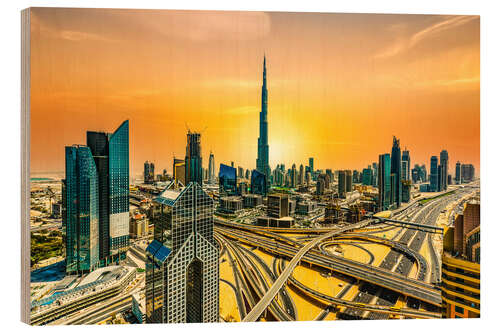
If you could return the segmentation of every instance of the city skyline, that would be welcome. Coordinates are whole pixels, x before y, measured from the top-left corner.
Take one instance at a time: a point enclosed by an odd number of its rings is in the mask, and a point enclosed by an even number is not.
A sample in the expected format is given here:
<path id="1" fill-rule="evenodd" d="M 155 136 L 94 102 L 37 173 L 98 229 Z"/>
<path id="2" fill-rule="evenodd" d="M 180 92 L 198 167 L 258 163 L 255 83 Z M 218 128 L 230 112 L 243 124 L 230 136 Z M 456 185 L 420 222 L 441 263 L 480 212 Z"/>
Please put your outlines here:
<path id="1" fill-rule="evenodd" d="M 396 135 L 412 154 L 412 168 L 415 163 L 429 165 L 430 157 L 446 149 L 450 155 L 449 166 L 454 166 L 457 161 L 474 164 L 479 173 L 479 18 L 475 16 L 389 15 L 237 12 L 237 17 L 245 23 L 246 34 L 231 37 L 235 12 L 83 10 L 36 8 L 32 16 L 32 48 L 42 56 L 32 59 L 32 115 L 31 160 L 33 173 L 62 172 L 65 166 L 61 154 L 65 145 L 86 142 L 77 128 L 108 132 L 126 119 L 130 119 L 130 151 L 132 175 L 141 174 L 144 160 L 152 160 L 159 169 L 171 169 L 173 156 L 183 158 L 186 126 L 202 131 L 204 144 L 202 158 L 207 168 L 210 150 L 214 153 L 216 165 L 233 161 L 247 169 L 254 169 L 259 123 L 262 58 L 266 52 L 269 90 L 269 163 L 272 170 L 278 163 L 306 165 L 308 157 L 314 157 L 317 169 L 363 169 L 369 161 L 377 161 L 380 154 L 390 152 L 391 136 Z M 173 54 L 163 47 L 152 49 L 140 41 L 147 31 L 153 41 L 174 45 L 175 49 L 204 51 L 181 59 L 182 51 Z M 284 13 L 289 19 L 294 38 L 283 36 L 285 31 Z M 142 64 L 124 71 L 125 61 L 140 59 Z M 126 34 L 119 30 L 126 18 L 132 18 Z M 219 22 L 216 28 L 200 29 L 213 21 Z M 163 26 L 162 19 L 171 18 L 171 25 Z M 59 65 L 56 70 L 49 65 L 55 58 Z M 57 132 L 45 130 L 51 126 L 64 129 Z M 146 21 L 156 27 L 141 28 Z M 96 48 L 101 51 L 98 55 L 88 53 Z M 53 69 L 59 72 L 57 76 L 49 75 Z M 109 14 L 110 20 L 100 20 Z"/>

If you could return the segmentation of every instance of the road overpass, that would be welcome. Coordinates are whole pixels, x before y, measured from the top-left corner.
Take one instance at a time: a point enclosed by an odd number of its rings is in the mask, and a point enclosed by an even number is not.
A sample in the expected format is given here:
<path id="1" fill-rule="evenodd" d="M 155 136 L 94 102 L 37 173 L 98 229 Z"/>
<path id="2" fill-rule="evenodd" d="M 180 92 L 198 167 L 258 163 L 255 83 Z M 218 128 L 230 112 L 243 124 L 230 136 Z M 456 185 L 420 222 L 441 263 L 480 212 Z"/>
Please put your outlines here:
<path id="1" fill-rule="evenodd" d="M 433 225 L 429 225 L 412 222 L 407 221 L 403 221 L 394 219 L 386 218 L 378 216 L 372 216 L 380 222 L 390 224 L 397 224 L 405 227 L 410 228 L 418 229 L 424 231 L 438 233 L 443 233 L 444 229 Z"/>
<path id="2" fill-rule="evenodd" d="M 368 220 L 347 226 L 343 228 L 329 232 L 318 237 L 313 240 L 300 249 L 266 293 L 252 309 L 242 321 L 245 322 L 253 322 L 257 320 L 265 309 L 266 309 L 277 294 L 284 285 L 297 265 L 305 254 L 323 241 L 338 234 L 358 228 L 361 228 L 373 223 L 373 220 Z"/>

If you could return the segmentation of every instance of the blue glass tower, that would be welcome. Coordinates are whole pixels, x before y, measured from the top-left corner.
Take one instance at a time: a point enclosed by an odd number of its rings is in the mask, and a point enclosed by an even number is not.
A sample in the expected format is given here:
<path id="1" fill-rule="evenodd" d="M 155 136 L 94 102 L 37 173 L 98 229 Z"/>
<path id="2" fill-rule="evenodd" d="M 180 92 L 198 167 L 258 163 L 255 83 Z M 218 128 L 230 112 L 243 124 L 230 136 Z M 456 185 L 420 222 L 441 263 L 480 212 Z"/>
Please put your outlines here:
<path id="1" fill-rule="evenodd" d="M 391 158 L 390 154 L 384 154 L 380 155 L 379 154 L 378 175 L 379 199 L 379 211 L 383 211 L 389 209 L 391 202 Z"/>
<path id="2" fill-rule="evenodd" d="M 110 251 L 112 255 L 125 252 L 129 244 L 129 121 L 125 120 L 120 126 L 110 137 L 109 142 L 109 209 Z"/>
<path id="3" fill-rule="evenodd" d="M 237 194 L 237 177 L 235 168 L 224 164 L 220 164 L 219 175 L 219 185 L 220 189 L 219 191 L 220 195 L 227 195 L 231 196 Z"/>
<path id="4" fill-rule="evenodd" d="M 265 174 L 262 173 L 257 170 L 253 170 L 251 176 L 251 193 L 254 194 L 259 194 L 263 196 L 267 195 L 267 180 Z"/>
<path id="5" fill-rule="evenodd" d="M 65 221 L 63 223 L 66 229 L 66 269 L 67 273 L 79 273 L 88 272 L 98 267 L 99 261 L 99 217 L 98 177 L 95 163 L 90 149 L 85 146 L 74 145 L 65 148 L 65 173 L 66 171 L 64 198 L 66 205 Z"/>
<path id="6" fill-rule="evenodd" d="M 116 255 L 125 253 L 129 243 L 128 221 L 129 217 L 129 124 L 128 120 L 121 124 L 119 128 L 113 133 L 87 131 L 87 145 L 91 151 L 96 165 L 98 177 L 99 205 L 99 257 L 102 267 L 120 258 Z"/>
<path id="7" fill-rule="evenodd" d="M 261 101 L 260 124 L 260 134 L 258 140 L 258 156 L 256 162 L 256 169 L 260 172 L 266 175 L 266 179 L 268 180 L 270 176 L 269 156 L 268 133 L 268 123 L 267 119 L 268 107 L 268 94 L 267 87 L 266 64 L 266 59 L 264 56 L 263 71 L 263 80 Z"/>
<path id="8" fill-rule="evenodd" d="M 438 174 L 438 160 L 437 156 L 432 156 L 430 162 L 430 191 L 433 192 L 437 192 L 438 190 L 438 180 L 439 182 Z"/>

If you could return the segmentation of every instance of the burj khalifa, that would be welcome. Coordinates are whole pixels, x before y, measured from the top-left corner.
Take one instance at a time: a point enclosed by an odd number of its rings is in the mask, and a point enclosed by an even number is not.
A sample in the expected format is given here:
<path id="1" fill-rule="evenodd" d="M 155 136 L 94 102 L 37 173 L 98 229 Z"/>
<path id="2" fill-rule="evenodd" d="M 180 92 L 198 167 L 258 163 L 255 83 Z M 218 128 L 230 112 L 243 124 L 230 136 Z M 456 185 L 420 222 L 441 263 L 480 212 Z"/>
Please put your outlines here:
<path id="1" fill-rule="evenodd" d="M 261 100 L 260 123 L 260 131 L 258 141 L 258 154 L 256 162 L 256 169 L 260 172 L 266 175 L 267 181 L 269 182 L 270 173 L 269 160 L 268 130 L 268 122 L 267 118 L 268 108 L 268 93 L 267 88 L 266 65 L 266 59 L 264 55 L 263 70 L 263 76 L 262 93 Z"/>

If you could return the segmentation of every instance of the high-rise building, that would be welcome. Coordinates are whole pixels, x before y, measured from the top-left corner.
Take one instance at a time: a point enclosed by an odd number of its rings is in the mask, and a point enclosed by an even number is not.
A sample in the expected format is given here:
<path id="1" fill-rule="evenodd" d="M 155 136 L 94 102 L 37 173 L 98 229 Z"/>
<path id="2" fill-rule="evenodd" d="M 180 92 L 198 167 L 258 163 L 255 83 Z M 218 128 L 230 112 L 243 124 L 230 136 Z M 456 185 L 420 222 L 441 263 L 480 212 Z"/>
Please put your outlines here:
<path id="1" fill-rule="evenodd" d="M 290 173 L 291 185 L 290 187 L 293 188 L 297 187 L 298 175 L 296 167 L 295 163 L 294 165 L 293 163 L 292 168 Z"/>
<path id="2" fill-rule="evenodd" d="M 353 183 L 360 183 L 360 179 L 359 174 L 360 174 L 358 170 L 353 170 Z"/>
<path id="3" fill-rule="evenodd" d="M 370 185 L 370 187 L 373 183 L 373 171 L 370 167 L 363 169 L 362 178 L 362 184 L 365 185 Z"/>
<path id="4" fill-rule="evenodd" d="M 244 174 L 244 170 L 243 168 L 239 166 L 238 169 L 238 178 L 243 178 Z"/>
<path id="5" fill-rule="evenodd" d="M 178 182 L 181 182 L 182 184 L 186 184 L 186 180 L 185 175 L 186 177 L 186 170 L 185 172 L 186 167 L 185 160 L 179 159 L 178 159 L 174 157 L 173 160 L 173 179 Z"/>
<path id="6" fill-rule="evenodd" d="M 209 160 L 208 177 L 208 181 L 210 184 L 214 184 L 215 182 L 215 165 L 214 156 L 212 152 L 210 152 Z"/>
<path id="7" fill-rule="evenodd" d="M 245 174 L 245 179 L 250 179 L 250 170 L 248 169 L 246 169 Z"/>
<path id="8" fill-rule="evenodd" d="M 378 181 L 379 195 L 378 199 L 379 205 L 379 211 L 383 211 L 389 209 L 391 202 L 391 159 L 390 154 L 383 154 L 379 155 L 378 172 Z"/>
<path id="9" fill-rule="evenodd" d="M 95 132 L 87 131 L 87 145 L 91 151 L 97 168 L 99 191 L 99 258 L 102 266 L 124 257 L 129 245 L 129 120 L 123 122 L 114 133 Z M 154 164 L 149 162 L 148 177 L 154 177 Z"/>
<path id="10" fill-rule="evenodd" d="M 401 162 L 402 176 L 402 180 L 409 180 L 409 178 L 407 178 L 409 173 L 408 171 L 409 169 L 408 163 L 407 161 L 403 161 Z"/>
<path id="11" fill-rule="evenodd" d="M 65 178 L 64 182 L 65 194 L 64 202 L 66 204 L 63 224 L 66 230 L 66 272 L 70 274 L 88 272 L 98 267 L 99 263 L 99 189 L 97 169 L 90 148 L 86 146 L 82 146 L 75 145 L 65 147 Z"/>
<path id="12" fill-rule="evenodd" d="M 345 198 L 346 188 L 346 174 L 345 170 L 340 170 L 338 176 L 338 196 L 341 198 Z"/>
<path id="13" fill-rule="evenodd" d="M 143 176 L 145 185 L 146 184 L 150 184 L 154 183 L 154 163 L 152 162 L 146 161 L 144 164 L 144 169 Z M 87 132 L 90 133 L 94 133 L 96 132 Z M 95 133 L 97 134 L 99 134 L 99 133 Z M 87 137 L 88 139 L 88 134 Z"/>
<path id="14" fill-rule="evenodd" d="M 301 163 L 299 170 L 299 179 L 298 181 L 299 185 L 303 185 L 305 180 L 304 167 Z"/>
<path id="15" fill-rule="evenodd" d="M 309 172 L 312 174 L 314 171 L 314 159 L 315 158 L 311 157 L 309 159 Z"/>
<path id="16" fill-rule="evenodd" d="M 159 206 L 155 218 L 155 239 L 149 245 L 146 250 L 146 323 L 178 323 L 219 322 L 219 253 L 213 234 L 213 222 L 214 204 L 212 199 L 206 193 L 198 182 L 191 182 L 185 187 L 176 188 L 173 181 L 170 186 L 154 199 L 155 205 Z"/>
<path id="17" fill-rule="evenodd" d="M 352 192 L 352 171 L 350 170 L 345 170 L 346 178 L 346 192 Z"/>
<path id="18" fill-rule="evenodd" d="M 185 163 L 185 180 L 188 185 L 191 182 L 196 182 L 201 185 L 203 184 L 202 179 L 202 167 L 201 144 L 201 134 L 199 133 L 188 131 L 187 136 L 187 141 Z"/>
<path id="19" fill-rule="evenodd" d="M 456 162 L 455 175 L 455 183 L 457 184 L 461 184 L 462 182 L 461 168 L 461 164 L 460 161 L 458 161 Z"/>
<path id="20" fill-rule="evenodd" d="M 473 165 L 471 164 L 462 164 L 461 169 L 462 182 L 468 183 L 469 182 L 473 181 L 475 178 L 475 169 Z"/>
<path id="21" fill-rule="evenodd" d="M 400 206 L 402 200 L 401 179 L 401 157 L 400 140 L 393 136 L 393 143 L 391 155 L 391 171 L 395 176 L 394 188 L 392 189 L 397 207 L 401 207 Z"/>
<path id="22" fill-rule="evenodd" d="M 447 190 L 448 180 L 448 160 L 449 162 L 448 153 L 446 150 L 442 150 L 440 153 L 440 163 L 442 166 L 442 186 L 443 190 Z"/>
<path id="23" fill-rule="evenodd" d="M 437 178 L 438 180 L 437 187 L 437 191 L 440 192 L 444 190 L 444 179 L 443 175 L 444 169 L 442 164 L 439 164 L 438 167 L 438 174 Z"/>
<path id="24" fill-rule="evenodd" d="M 431 156 L 430 165 L 430 191 L 433 192 L 437 192 L 438 190 L 438 160 L 437 156 Z"/>
<path id="25" fill-rule="evenodd" d="M 403 162 L 406 162 L 406 168 L 402 168 L 402 179 L 405 180 L 410 180 L 411 178 L 411 172 L 410 170 L 411 166 L 410 153 L 405 146 L 405 150 L 403 150 L 401 160 L 403 165 Z"/>
<path id="26" fill-rule="evenodd" d="M 268 122 L 267 118 L 268 110 L 268 101 L 267 78 L 266 59 L 264 56 L 263 71 L 263 79 L 261 101 L 260 121 L 260 125 L 258 143 L 258 156 L 256 162 L 256 169 L 260 172 L 266 176 L 266 181 L 268 181 L 270 176 L 269 156 L 268 133 Z"/>
<path id="27" fill-rule="evenodd" d="M 372 181 L 372 185 L 376 187 L 378 186 L 378 165 L 375 161 L 373 164 L 372 162 L 372 168 L 373 174 Z"/>

